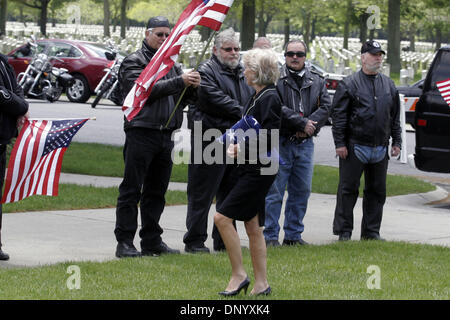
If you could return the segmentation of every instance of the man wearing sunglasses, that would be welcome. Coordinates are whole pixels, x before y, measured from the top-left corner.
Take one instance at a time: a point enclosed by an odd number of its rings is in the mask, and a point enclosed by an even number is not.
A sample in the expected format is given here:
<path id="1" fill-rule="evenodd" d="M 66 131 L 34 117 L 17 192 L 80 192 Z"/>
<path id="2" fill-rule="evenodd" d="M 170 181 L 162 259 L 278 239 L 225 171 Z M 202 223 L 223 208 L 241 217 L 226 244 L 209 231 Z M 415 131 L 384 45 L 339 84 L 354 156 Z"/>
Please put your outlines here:
<path id="1" fill-rule="evenodd" d="M 267 246 L 279 246 L 278 238 L 280 229 L 279 222 L 284 194 L 287 186 L 288 195 L 284 215 L 284 236 L 283 245 L 303 245 L 307 243 L 301 238 L 304 230 L 303 219 L 306 213 L 308 200 L 310 195 L 313 170 L 313 162 L 314 146 L 313 137 L 326 122 L 329 116 L 331 101 L 325 85 L 325 80 L 305 66 L 307 50 L 306 44 L 300 40 L 294 40 L 287 43 L 285 50 L 285 64 L 282 68 L 280 78 L 277 84 L 278 90 L 284 104 L 282 108 L 282 117 L 280 133 L 280 156 L 286 164 L 280 166 L 277 177 L 266 197 L 266 216 L 264 234 Z"/>
<path id="2" fill-rule="evenodd" d="M 189 114 L 189 126 L 191 130 L 191 161 L 188 168 L 188 208 L 186 222 L 187 231 L 184 237 L 185 251 L 190 253 L 209 252 L 209 248 L 204 245 L 207 237 L 208 214 L 214 197 L 216 197 L 216 203 L 220 204 L 228 193 L 236 177 L 235 165 L 225 163 L 225 158 L 220 163 L 206 163 L 201 155 L 201 164 L 195 161 L 195 152 L 204 154 L 205 149 L 215 140 L 215 136 L 207 141 L 203 141 L 203 134 L 209 129 L 218 129 L 223 133 L 241 119 L 243 106 L 254 92 L 252 88 L 247 85 L 243 72 L 243 68 L 240 62 L 240 49 L 239 42 L 233 29 L 229 28 L 221 32 L 216 36 L 211 57 L 200 65 L 198 69 L 202 79 L 202 83 L 198 93 L 199 99 L 195 105 L 190 105 Z M 214 226 L 212 234 L 214 250 L 218 251 L 226 249 L 216 227 Z M 225 157 L 226 149 L 221 153 Z M 197 129 L 199 124 L 201 124 L 201 130 Z"/>
<path id="3" fill-rule="evenodd" d="M 171 70 L 162 78 L 156 82 L 145 105 L 139 113 L 130 121 L 125 118 L 124 127 L 126 138 L 124 149 L 124 157 L 125 165 L 124 178 L 119 188 L 119 194 L 116 211 L 116 222 L 115 235 L 118 243 L 116 253 L 116 257 L 136 257 L 141 255 L 157 255 L 180 252 L 167 246 L 162 240 L 161 235 L 163 231 L 159 224 L 160 217 L 165 205 L 165 195 L 168 185 L 172 167 L 171 154 L 174 144 L 171 138 L 173 131 L 181 127 L 183 116 L 183 106 L 195 101 L 196 91 L 200 83 L 200 74 L 195 71 L 184 73 L 176 63 Z M 145 68 L 170 33 L 170 27 L 167 18 L 158 16 L 149 19 L 145 36 L 141 49 L 127 56 L 121 65 L 119 73 L 119 78 L 124 96 L 133 88 L 134 82 Z M 135 248 L 133 242 L 137 230 L 138 204 L 140 202 L 140 209 L 142 226 L 140 232 L 142 254 Z M 164 127 L 170 116 L 181 93 L 186 86 L 188 88 L 179 108 L 167 128 Z"/>

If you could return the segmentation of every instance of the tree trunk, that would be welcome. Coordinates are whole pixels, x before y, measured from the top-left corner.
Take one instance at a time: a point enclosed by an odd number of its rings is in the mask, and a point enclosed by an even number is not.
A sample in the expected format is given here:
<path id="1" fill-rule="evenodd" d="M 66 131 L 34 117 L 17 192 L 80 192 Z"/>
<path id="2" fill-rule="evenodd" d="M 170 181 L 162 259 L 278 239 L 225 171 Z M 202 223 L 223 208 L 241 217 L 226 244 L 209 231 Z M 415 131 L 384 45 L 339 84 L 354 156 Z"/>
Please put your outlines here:
<path id="1" fill-rule="evenodd" d="M 312 21 L 311 28 L 311 41 L 315 39 L 316 35 L 316 29 L 317 17 L 314 17 Z"/>
<path id="2" fill-rule="evenodd" d="M 242 50 L 247 50 L 252 48 L 255 37 L 255 17 L 256 11 L 255 0 L 246 0 L 243 4 L 242 27 L 241 39 L 242 45 Z"/>
<path id="3" fill-rule="evenodd" d="M 400 55 L 400 8 L 401 0 L 389 0 L 388 5 L 388 48 L 387 53 L 388 59 L 387 59 L 391 66 L 391 72 L 399 73 L 401 68 Z"/>
<path id="4" fill-rule="evenodd" d="M 6 35 L 6 28 L 7 10 L 7 0 L 0 0 L 0 36 Z"/>
<path id="5" fill-rule="evenodd" d="M 48 5 L 50 1 L 51 0 L 42 0 L 41 3 L 42 4 L 40 16 L 40 30 L 43 37 L 46 37 L 46 29 L 48 10 Z"/>
<path id="6" fill-rule="evenodd" d="M 120 33 L 120 37 L 123 39 L 125 39 L 126 35 L 126 16 L 127 0 L 121 0 L 121 4 L 120 21 L 121 30 Z"/>
<path id="7" fill-rule="evenodd" d="M 103 0 L 104 10 L 104 37 L 110 37 L 110 9 L 109 0 Z"/>
<path id="8" fill-rule="evenodd" d="M 369 14 L 364 12 L 360 16 L 360 42 L 362 43 L 366 42 L 367 38 L 367 30 L 368 32 L 367 24 L 367 20 L 369 16 Z"/>
<path id="9" fill-rule="evenodd" d="M 346 11 L 346 17 L 344 27 L 344 33 L 343 44 L 343 48 L 348 49 L 348 42 L 350 30 L 350 24 L 352 12 L 352 0 L 347 0 Z"/>
<path id="10" fill-rule="evenodd" d="M 437 24 L 435 28 L 436 30 L 436 50 L 437 50 L 441 47 L 442 43 L 442 32 L 441 30 L 442 26 L 438 24 Z"/>
<path id="11" fill-rule="evenodd" d="M 264 29 L 264 1 L 261 2 L 261 7 L 258 13 L 258 37 L 265 37 L 265 33 L 263 29 Z"/>
<path id="12" fill-rule="evenodd" d="M 410 41 L 409 50 L 411 51 L 415 51 L 415 42 L 416 28 L 417 30 L 415 23 L 412 23 L 410 26 Z"/>
<path id="13" fill-rule="evenodd" d="M 288 16 L 284 21 L 284 46 L 289 42 L 290 36 L 290 20 Z"/>
<path id="14" fill-rule="evenodd" d="M 207 41 L 209 38 L 212 32 L 212 29 L 202 26 L 200 28 L 201 41 Z"/>
<path id="15" fill-rule="evenodd" d="M 309 47 L 310 38 L 311 20 L 311 12 L 308 10 L 305 14 L 305 15 L 303 23 L 303 40 L 306 44 L 307 47 Z"/>

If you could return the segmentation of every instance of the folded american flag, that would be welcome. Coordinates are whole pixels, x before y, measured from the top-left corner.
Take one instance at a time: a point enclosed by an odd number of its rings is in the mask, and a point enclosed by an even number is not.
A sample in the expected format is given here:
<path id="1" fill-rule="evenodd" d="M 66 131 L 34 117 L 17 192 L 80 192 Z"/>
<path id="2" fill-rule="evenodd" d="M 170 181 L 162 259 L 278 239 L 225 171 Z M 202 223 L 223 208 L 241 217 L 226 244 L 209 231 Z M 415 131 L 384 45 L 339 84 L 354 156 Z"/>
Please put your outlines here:
<path id="1" fill-rule="evenodd" d="M 240 137 L 240 134 L 236 135 L 236 130 L 241 130 L 245 133 L 248 129 L 252 129 L 255 130 L 256 136 L 259 132 L 259 128 L 260 130 L 261 126 L 255 118 L 251 116 L 244 116 L 244 117 L 233 125 L 232 128 L 228 129 L 226 133 L 219 138 L 220 143 L 237 144 L 241 142 L 242 141 L 238 141 L 238 137 Z"/>
<path id="2" fill-rule="evenodd" d="M 149 63 L 139 76 L 134 85 L 126 97 L 122 109 L 128 121 L 130 121 L 137 115 L 144 105 L 149 96 L 153 86 L 160 78 L 164 77 L 173 66 L 177 59 L 180 49 L 191 30 L 197 25 L 205 26 L 214 30 L 219 30 L 221 25 L 225 18 L 228 11 L 235 0 L 192 0 L 191 2 L 181 15 L 171 33 L 158 50 Z"/>
<path id="3" fill-rule="evenodd" d="M 255 131 L 255 139 L 259 133 L 261 126 L 257 120 L 252 116 L 246 115 L 237 122 L 220 137 L 217 140 L 221 143 L 229 145 L 230 144 L 237 144 L 242 143 L 244 139 L 248 142 L 250 135 L 244 133 L 251 129 Z M 282 159 L 276 147 L 272 147 L 272 150 L 268 151 L 267 155 L 260 155 L 260 157 L 267 160 L 269 158 L 278 159 L 281 166 L 286 164 Z M 241 132 L 238 131 L 241 130 Z"/>
<path id="4" fill-rule="evenodd" d="M 73 137 L 78 131 L 89 119 L 69 119 L 47 120 L 27 119 L 16 141 L 10 157 L 5 184 L 5 188 L 1 203 L 6 203 L 15 202 L 33 195 L 41 195 L 58 196 L 58 186 L 63 156 Z"/>

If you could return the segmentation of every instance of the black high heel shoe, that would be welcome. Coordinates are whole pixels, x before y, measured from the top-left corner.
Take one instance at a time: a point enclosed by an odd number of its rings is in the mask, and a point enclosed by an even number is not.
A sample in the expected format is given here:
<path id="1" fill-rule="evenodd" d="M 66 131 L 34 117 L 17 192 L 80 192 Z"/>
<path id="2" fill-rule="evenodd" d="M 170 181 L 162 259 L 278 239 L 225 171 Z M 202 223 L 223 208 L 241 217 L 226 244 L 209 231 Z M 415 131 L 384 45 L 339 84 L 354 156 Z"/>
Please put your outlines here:
<path id="1" fill-rule="evenodd" d="M 265 289 L 265 290 L 255 294 L 255 296 L 259 296 L 263 295 L 267 296 L 267 295 L 271 294 L 272 291 L 270 286 Z"/>
<path id="2" fill-rule="evenodd" d="M 236 290 L 230 291 L 225 291 L 219 292 L 219 295 L 226 296 L 226 297 L 233 296 L 234 296 L 240 293 L 240 292 L 243 288 L 246 295 L 247 291 L 247 290 L 249 286 L 250 282 L 249 278 L 247 277 L 239 286 Z"/>

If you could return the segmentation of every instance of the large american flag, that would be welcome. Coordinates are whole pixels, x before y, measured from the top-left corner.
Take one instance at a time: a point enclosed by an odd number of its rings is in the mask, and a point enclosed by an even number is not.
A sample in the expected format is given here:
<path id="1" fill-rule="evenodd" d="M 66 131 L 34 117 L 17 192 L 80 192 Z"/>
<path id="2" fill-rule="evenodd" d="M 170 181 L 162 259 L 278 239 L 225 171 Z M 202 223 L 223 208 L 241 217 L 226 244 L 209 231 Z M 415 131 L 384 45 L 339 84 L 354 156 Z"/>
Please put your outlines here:
<path id="1" fill-rule="evenodd" d="M 443 98 L 447 103 L 450 107 L 450 77 L 449 79 L 437 82 L 436 83 L 437 86 Z"/>
<path id="2" fill-rule="evenodd" d="M 15 202 L 33 195 L 41 195 L 58 196 L 58 186 L 63 156 L 73 137 L 77 132 L 89 119 L 67 119 L 49 120 L 27 119 L 16 141 L 10 157 L 5 184 L 5 188 L 1 203 L 6 203 Z"/>
<path id="3" fill-rule="evenodd" d="M 147 66 L 142 72 L 125 99 L 122 109 L 128 121 L 130 121 L 137 115 L 144 105 L 150 94 L 153 85 L 171 69 L 176 61 L 181 47 L 191 30 L 197 25 L 205 26 L 214 30 L 218 31 L 225 17 L 234 0 L 192 0 L 188 6 L 182 13 L 171 33 L 153 57 Z"/>

